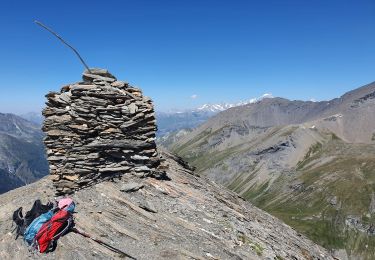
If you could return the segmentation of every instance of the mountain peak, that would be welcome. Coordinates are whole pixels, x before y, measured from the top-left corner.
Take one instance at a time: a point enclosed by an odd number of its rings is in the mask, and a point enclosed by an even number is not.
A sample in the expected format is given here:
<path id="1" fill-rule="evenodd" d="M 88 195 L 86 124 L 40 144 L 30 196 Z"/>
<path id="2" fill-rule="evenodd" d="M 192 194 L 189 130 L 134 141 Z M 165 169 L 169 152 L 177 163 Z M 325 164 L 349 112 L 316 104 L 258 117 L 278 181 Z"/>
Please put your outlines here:
<path id="1" fill-rule="evenodd" d="M 7 134 L 11 136 L 23 138 L 23 139 L 28 140 L 32 139 L 36 136 L 37 136 L 41 137 L 41 133 L 39 127 L 35 124 L 19 116 L 12 114 L 8 113 L 6 114 L 0 113 L 0 133 Z"/>
<path id="2" fill-rule="evenodd" d="M 261 96 L 256 98 L 252 98 L 248 100 L 242 101 L 240 101 L 236 103 L 222 103 L 212 104 L 210 103 L 204 104 L 201 106 L 195 109 L 195 111 L 199 111 L 214 112 L 220 112 L 228 109 L 234 107 L 250 104 L 256 103 L 264 99 L 273 98 L 275 97 L 273 95 L 269 93 L 266 93 Z"/>

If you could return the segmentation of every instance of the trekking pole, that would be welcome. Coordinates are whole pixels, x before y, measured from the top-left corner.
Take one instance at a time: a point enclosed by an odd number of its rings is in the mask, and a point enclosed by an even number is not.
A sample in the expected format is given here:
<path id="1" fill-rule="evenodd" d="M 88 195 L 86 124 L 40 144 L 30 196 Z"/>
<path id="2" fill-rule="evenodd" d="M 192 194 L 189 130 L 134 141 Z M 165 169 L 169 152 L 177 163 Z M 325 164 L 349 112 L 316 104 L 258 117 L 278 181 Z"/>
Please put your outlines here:
<path id="1" fill-rule="evenodd" d="M 82 235 L 82 236 L 90 239 L 94 241 L 103 246 L 104 246 L 110 250 L 119 254 L 122 256 L 125 256 L 131 259 L 132 259 L 136 260 L 137 259 L 124 252 L 100 240 L 93 237 L 92 237 L 86 233 L 83 232 L 76 229 L 77 228 L 72 228 L 71 231 L 78 234 Z"/>

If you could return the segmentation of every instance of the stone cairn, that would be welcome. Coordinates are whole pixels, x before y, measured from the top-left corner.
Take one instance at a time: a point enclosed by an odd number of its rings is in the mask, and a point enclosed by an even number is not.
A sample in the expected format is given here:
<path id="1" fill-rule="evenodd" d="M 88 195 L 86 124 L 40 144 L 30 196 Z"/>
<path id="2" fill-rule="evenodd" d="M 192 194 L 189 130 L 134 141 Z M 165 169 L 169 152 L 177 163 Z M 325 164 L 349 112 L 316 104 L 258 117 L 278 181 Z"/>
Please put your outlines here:
<path id="1" fill-rule="evenodd" d="M 147 97 L 143 96 L 141 90 L 131 86 L 127 83 L 118 80 L 106 70 L 100 69 L 90 69 L 90 73 L 87 69 L 83 74 L 83 81 L 62 87 L 60 92 L 50 92 L 47 96 L 46 108 L 42 111 L 45 118 L 43 130 L 46 134 L 44 141 L 46 147 L 52 180 L 58 194 L 68 194 L 103 180 L 119 177 L 123 174 L 134 174 L 141 177 L 151 176 L 158 177 L 165 177 L 162 164 L 162 160 L 157 151 L 155 141 L 156 123 L 152 101 Z"/>

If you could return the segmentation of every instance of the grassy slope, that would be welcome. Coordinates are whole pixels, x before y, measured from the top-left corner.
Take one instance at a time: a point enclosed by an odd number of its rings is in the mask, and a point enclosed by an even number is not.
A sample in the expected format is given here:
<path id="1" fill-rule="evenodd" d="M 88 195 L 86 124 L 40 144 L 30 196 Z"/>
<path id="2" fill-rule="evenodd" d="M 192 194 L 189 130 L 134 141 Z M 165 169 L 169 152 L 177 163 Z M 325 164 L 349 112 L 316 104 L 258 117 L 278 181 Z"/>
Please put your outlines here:
<path id="1" fill-rule="evenodd" d="M 251 173 L 240 173 L 227 186 L 252 202 L 257 206 L 264 209 L 283 220 L 318 243 L 330 249 L 345 248 L 350 255 L 360 255 L 368 259 L 375 259 L 375 237 L 368 236 L 364 233 L 345 227 L 345 220 L 348 215 L 359 216 L 364 224 L 374 223 L 375 215 L 369 215 L 369 207 L 372 193 L 375 193 L 375 164 L 374 147 L 370 145 L 358 145 L 345 143 L 333 134 L 326 142 L 312 145 L 302 161 L 298 163 L 295 169 L 291 169 L 292 174 L 282 175 L 270 185 L 268 181 L 257 186 L 253 186 L 244 190 L 248 181 L 256 177 L 255 167 Z M 219 152 L 208 152 L 203 148 L 207 143 L 209 138 L 216 134 L 208 130 L 182 146 L 175 147 L 174 151 L 198 168 L 198 172 L 203 172 L 211 167 L 220 165 L 223 160 L 241 154 L 241 147 L 235 147 Z M 303 183 L 304 189 L 297 191 L 290 190 L 289 186 L 292 181 Z M 335 158 L 322 164 L 317 164 L 327 157 Z M 335 196 L 338 204 L 333 205 L 329 202 Z M 223 163 L 221 167 L 226 167 Z"/>
<path id="2" fill-rule="evenodd" d="M 210 168 L 216 164 L 222 162 L 222 160 L 229 157 L 238 152 L 238 147 L 232 147 L 223 151 L 218 151 L 211 152 L 201 148 L 208 144 L 208 139 L 213 136 L 214 136 L 226 127 L 223 127 L 215 131 L 208 130 L 204 131 L 191 140 L 178 147 L 172 147 L 172 151 L 181 156 L 186 160 L 197 168 L 199 173 L 203 171 Z"/>
<path id="3" fill-rule="evenodd" d="M 364 145 L 354 145 L 346 144 L 334 137 L 329 143 L 313 145 L 302 161 L 297 165 L 295 175 L 298 181 L 305 186 L 302 190 L 287 192 L 288 185 L 292 179 L 288 177 L 282 176 L 270 187 L 263 185 L 251 189 L 245 194 L 245 198 L 250 200 L 256 205 L 283 220 L 318 243 L 329 249 L 345 248 L 349 254 L 356 256 L 360 255 L 367 259 L 375 259 L 375 237 L 366 234 L 349 228 L 344 224 L 347 216 L 355 216 L 361 218 L 364 225 L 374 223 L 375 215 L 368 213 L 372 195 L 375 191 L 375 157 L 371 152 L 371 148 Z M 314 163 L 329 156 L 335 156 L 335 159 L 325 164 L 314 167 Z M 335 197 L 337 202 L 334 206 L 330 202 Z M 370 154 L 366 149 L 370 148 Z"/>

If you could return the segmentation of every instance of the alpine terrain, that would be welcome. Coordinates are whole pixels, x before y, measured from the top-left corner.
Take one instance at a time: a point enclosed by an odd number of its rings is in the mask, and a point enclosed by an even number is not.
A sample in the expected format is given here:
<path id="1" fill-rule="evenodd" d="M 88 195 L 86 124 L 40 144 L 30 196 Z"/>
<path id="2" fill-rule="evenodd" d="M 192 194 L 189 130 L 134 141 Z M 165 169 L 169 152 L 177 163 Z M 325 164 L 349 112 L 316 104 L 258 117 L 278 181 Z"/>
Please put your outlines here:
<path id="1" fill-rule="evenodd" d="M 355 259 L 360 258 L 375 259 L 375 188 L 375 82 L 367 85 L 349 92 L 338 98 L 328 101 L 317 102 L 305 101 L 293 101 L 282 98 L 264 99 L 255 103 L 229 109 L 218 114 L 194 130 L 179 136 L 171 136 L 169 140 L 164 140 L 164 145 L 196 167 L 198 173 L 226 186 L 247 200 L 281 219 L 326 248 L 334 250 Z"/>
<path id="2" fill-rule="evenodd" d="M 28 184 L 39 179 L 48 174 L 48 164 L 45 156 L 43 143 L 42 145 L 43 133 L 38 126 L 15 115 L 11 114 L 4 114 L 0 113 L 0 188 L 0 194 L 23 185 Z"/>
<path id="3" fill-rule="evenodd" d="M 160 112 L 160 111 L 156 113 L 156 117 L 158 121 L 158 130 L 157 134 L 161 141 L 166 140 L 169 136 L 173 136 L 177 132 L 181 130 L 188 130 L 196 127 L 205 122 L 209 118 L 217 114 L 218 113 L 230 108 L 248 104 L 254 103 L 261 100 L 265 98 L 270 98 L 273 96 L 270 94 L 265 94 L 260 97 L 234 103 L 204 104 L 197 108 L 196 109 L 180 111 Z M 35 116 L 31 117 L 32 114 L 28 113 L 28 118 L 36 118 Z"/>
<path id="4" fill-rule="evenodd" d="M 333 259 L 328 252 L 274 217 L 255 207 L 219 185 L 215 184 L 203 177 L 198 177 L 176 157 L 167 153 L 162 154 L 169 165 L 167 175 L 172 180 L 159 180 L 152 178 L 139 179 L 139 177 L 129 175 L 111 182 L 103 182 L 89 188 L 77 191 L 72 197 L 77 204 L 75 217 L 76 227 L 138 259 L 283 259 Z M 14 240 L 11 224 L 11 212 L 21 206 L 28 211 L 35 199 L 41 198 L 44 203 L 53 198 L 55 191 L 48 176 L 39 181 L 14 190 L 0 196 L 0 259 L 124 259 L 124 255 L 119 255 L 100 245 L 71 232 L 59 239 L 56 250 L 48 254 L 39 254 L 29 250 L 21 238 Z"/>
<path id="5" fill-rule="evenodd" d="M 83 75 L 83 81 L 65 86 L 58 92 L 51 92 L 46 95 L 48 101 L 43 112 L 45 118 L 43 129 L 46 133 L 45 142 L 51 175 L 37 182 L 8 192 L 0 196 L 0 259 L 118 259 L 126 257 L 125 253 L 137 259 L 334 259 L 328 251 L 317 245 L 276 218 L 255 207 L 232 192 L 204 177 L 199 177 L 181 158 L 157 148 L 155 141 L 156 124 L 151 99 L 144 96 L 140 90 L 118 80 L 105 69 L 89 69 Z M 59 239 L 55 250 L 47 254 L 39 254 L 27 247 L 21 239 L 15 240 L 12 232 L 11 219 L 12 212 L 20 207 L 26 212 L 37 198 L 45 203 L 54 199 L 56 195 L 64 197 L 69 196 L 76 202 L 75 227 L 108 244 L 98 244 L 71 231 Z M 123 252 L 113 252 L 113 247 Z"/>

